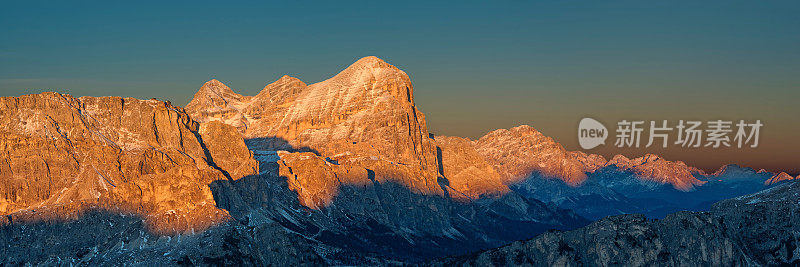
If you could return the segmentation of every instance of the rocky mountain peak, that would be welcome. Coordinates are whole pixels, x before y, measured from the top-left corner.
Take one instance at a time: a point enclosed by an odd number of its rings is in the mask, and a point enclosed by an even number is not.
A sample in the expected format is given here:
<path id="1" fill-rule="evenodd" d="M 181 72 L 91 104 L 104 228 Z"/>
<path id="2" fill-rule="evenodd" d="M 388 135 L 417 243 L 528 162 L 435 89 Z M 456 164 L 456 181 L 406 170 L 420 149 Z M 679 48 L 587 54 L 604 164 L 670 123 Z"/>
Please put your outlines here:
<path id="1" fill-rule="evenodd" d="M 194 102 L 198 105 L 197 101 L 209 101 L 217 106 L 222 107 L 231 104 L 230 101 L 241 101 L 242 96 L 236 93 L 229 87 L 216 79 L 213 79 L 203 84 L 203 85 L 195 95 L 194 100 L 198 100 Z"/>
<path id="2" fill-rule="evenodd" d="M 449 195 L 456 199 L 471 200 L 478 199 L 482 197 L 496 197 L 507 193 L 511 190 L 504 184 L 500 174 L 496 171 L 494 167 L 488 163 L 484 157 L 479 154 L 475 148 L 474 142 L 468 139 L 459 137 L 436 136 L 435 138 L 438 149 L 442 152 L 441 159 L 442 166 L 440 173 L 447 181 L 447 188 L 451 191 Z"/>
<path id="3" fill-rule="evenodd" d="M 488 160 L 501 175 L 504 184 L 509 185 L 514 184 L 523 180 L 533 173 L 539 173 L 546 177 L 562 179 L 568 184 L 575 186 L 579 185 L 586 179 L 585 168 L 584 164 L 551 138 L 545 136 L 528 125 L 523 125 L 511 128 L 495 130 L 478 139 L 475 143 L 477 152 Z"/>
<path id="4" fill-rule="evenodd" d="M 214 130 L 192 120 L 183 110 L 161 101 L 114 97 L 74 97 L 53 92 L 0 99 L 0 151 L 0 214 L 16 222 L 77 216 L 91 209 L 130 213 L 143 217 L 149 228 L 155 232 L 166 233 L 200 230 L 227 220 L 229 213 L 216 207 L 208 184 L 258 173 L 258 165 L 245 146 L 241 136 L 229 126 L 210 125 Z"/>
<path id="5" fill-rule="evenodd" d="M 766 171 L 762 172 L 757 172 L 753 169 L 748 167 L 744 167 L 736 164 L 728 164 L 721 167 L 718 170 L 711 174 L 713 176 L 728 179 L 735 179 L 739 177 L 748 177 L 754 175 L 754 174 L 771 175 L 771 173 Z"/>
<path id="6" fill-rule="evenodd" d="M 591 173 L 589 172 L 594 172 L 599 169 L 605 167 L 608 162 L 603 156 L 596 154 L 588 154 L 584 152 L 580 151 L 572 151 L 568 153 L 570 153 L 572 157 L 576 159 L 581 162 L 584 166 L 584 172 Z"/>
<path id="7" fill-rule="evenodd" d="M 653 162 L 664 159 L 657 155 L 648 153 L 649 154 L 645 154 L 642 158 L 645 163 L 649 162 Z"/>
<path id="8" fill-rule="evenodd" d="M 275 82 L 276 83 L 285 83 L 298 81 L 296 82 L 303 82 L 297 78 L 288 75 L 284 75 Z"/>
<path id="9" fill-rule="evenodd" d="M 687 165 L 681 161 L 668 161 L 657 155 L 653 154 L 647 154 L 641 157 L 630 159 L 622 155 L 615 155 L 607 164 L 607 166 L 615 166 L 620 169 L 633 172 L 639 179 L 653 181 L 662 184 L 671 184 L 675 189 L 683 191 L 691 191 L 697 186 L 706 183 L 697 179 L 693 174 L 705 174 L 701 170 Z"/>
<path id="10" fill-rule="evenodd" d="M 187 112 L 200 122 L 216 120 L 237 127 L 248 140 L 250 149 L 263 150 L 311 151 L 318 156 L 338 161 L 342 166 L 363 168 L 369 171 L 375 180 L 396 182 L 406 186 L 416 192 L 427 194 L 444 194 L 437 180 L 439 170 L 436 147 L 428 132 L 424 114 L 415 107 L 413 100 L 413 87 L 406 73 L 376 57 L 367 57 L 359 60 L 330 79 L 309 85 L 293 77 L 285 76 L 266 86 L 256 97 L 230 97 L 226 109 L 197 99 L 207 97 L 198 93 L 187 108 Z M 335 172 L 308 172 L 317 179 L 336 179 Z M 326 193 L 332 193 L 325 198 L 334 198 L 335 190 L 306 190 L 324 192 L 313 197 L 320 198 Z M 302 202 L 323 205 L 330 202 L 324 198 Z M 286 160 L 284 164 L 307 165 L 298 160 Z M 324 184 L 329 185 L 334 183 L 302 183 L 306 185 Z"/>
<path id="11" fill-rule="evenodd" d="M 772 185 L 780 182 L 792 180 L 797 179 L 784 172 L 782 172 L 778 174 L 773 176 L 764 182 L 765 185 Z"/>
<path id="12" fill-rule="evenodd" d="M 375 56 L 367 56 L 358 60 L 345 69 L 343 72 L 368 69 L 370 70 L 375 69 L 390 68 L 395 70 L 399 70 L 399 69 L 379 58 Z"/>
<path id="13" fill-rule="evenodd" d="M 267 85 L 260 92 L 244 105 L 245 106 L 242 111 L 249 122 L 258 120 L 266 114 L 271 114 L 280 113 L 280 110 L 285 108 L 293 103 L 294 99 L 304 91 L 308 87 L 305 83 L 294 77 L 284 75 L 278 80 Z"/>
<path id="14" fill-rule="evenodd" d="M 319 83 L 319 87 L 328 87 L 349 88 L 369 94 L 374 95 L 379 92 L 374 90 L 384 91 L 387 92 L 401 102 L 407 102 L 412 106 L 414 105 L 413 88 L 409 77 L 405 72 L 390 64 L 374 56 L 368 56 L 357 61 L 333 77 L 325 81 Z"/>
<path id="15" fill-rule="evenodd" d="M 225 88 L 229 91 L 232 91 L 228 87 L 218 80 L 216 79 L 212 79 L 204 83 L 203 87 L 208 88 Z"/>
<path id="16" fill-rule="evenodd" d="M 490 132 L 481 138 L 496 138 L 504 136 L 528 137 L 537 138 L 543 137 L 545 136 L 535 129 L 535 128 L 528 125 L 522 125 L 514 127 L 507 129 L 498 129 Z"/>
<path id="17" fill-rule="evenodd" d="M 490 132 L 475 142 L 476 150 L 490 162 L 500 174 L 504 183 L 508 185 L 516 183 L 525 179 L 533 173 L 538 173 L 545 177 L 556 178 L 563 180 L 569 185 L 578 186 L 587 178 L 586 174 L 607 166 L 612 166 L 635 173 L 639 179 L 654 181 L 663 184 L 669 184 L 679 190 L 690 191 L 696 186 L 705 183 L 695 178 L 693 174 L 704 174 L 701 170 L 687 165 L 680 161 L 671 162 L 655 154 L 647 154 L 641 157 L 630 159 L 622 155 L 616 155 L 608 161 L 600 155 L 588 154 L 578 151 L 566 151 L 560 144 L 528 125 L 522 125 L 508 129 L 500 129 Z"/>
<path id="18" fill-rule="evenodd" d="M 714 176 L 718 176 L 723 174 L 732 170 L 739 170 L 741 167 L 735 164 L 728 164 L 722 166 L 716 171 L 713 173 L 711 174 Z"/>
<path id="19" fill-rule="evenodd" d="M 632 164 L 631 159 L 623 155 L 619 154 L 617 154 L 606 164 L 609 165 L 615 165 L 618 167 L 623 168 L 627 168 L 631 166 L 632 166 Z"/>
<path id="20" fill-rule="evenodd" d="M 288 75 L 284 75 L 274 82 L 267 85 L 262 91 L 263 92 L 265 90 L 271 92 L 272 95 L 280 95 L 281 93 L 272 91 L 276 88 L 293 87 L 303 88 L 307 87 L 307 84 L 297 78 Z"/>
<path id="21" fill-rule="evenodd" d="M 241 111 L 250 97 L 245 97 L 236 93 L 229 87 L 216 79 L 212 79 L 204 84 L 195 94 L 192 100 L 187 104 L 186 109 L 192 118 L 200 122 L 215 121 L 220 121 L 233 126 L 242 131 L 247 128 L 248 122 Z"/>

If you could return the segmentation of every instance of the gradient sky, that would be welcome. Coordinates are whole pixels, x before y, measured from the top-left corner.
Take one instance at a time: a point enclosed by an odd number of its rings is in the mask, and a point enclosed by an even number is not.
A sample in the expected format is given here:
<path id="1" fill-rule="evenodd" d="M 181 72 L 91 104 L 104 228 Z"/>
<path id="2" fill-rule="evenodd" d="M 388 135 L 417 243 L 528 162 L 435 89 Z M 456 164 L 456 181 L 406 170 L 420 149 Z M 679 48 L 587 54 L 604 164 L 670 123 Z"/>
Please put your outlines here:
<path id="1" fill-rule="evenodd" d="M 727 162 L 774 171 L 800 172 L 800 118 L 796 105 L 800 90 L 800 1 L 498 1 L 420 2 L 328 2 L 242 3 L 187 1 L 166 3 L 139 1 L 131 3 L 52 1 L 3 2 L 0 12 L 0 97 L 51 91 L 91 96 L 116 95 L 147 99 L 155 97 L 184 106 L 203 83 L 215 77 L 244 95 L 253 95 L 285 73 L 311 84 L 328 78 L 361 57 L 375 55 L 406 71 L 413 79 L 417 104 L 427 117 L 432 133 L 477 138 L 494 129 L 529 124 L 563 144 L 567 149 L 577 150 L 577 122 L 584 116 L 596 118 L 611 128 L 621 119 L 664 120 L 762 119 L 761 146 L 755 149 L 686 149 L 674 147 L 662 150 L 605 147 L 589 151 L 610 157 L 618 152 L 630 157 L 652 152 L 712 171 Z"/>

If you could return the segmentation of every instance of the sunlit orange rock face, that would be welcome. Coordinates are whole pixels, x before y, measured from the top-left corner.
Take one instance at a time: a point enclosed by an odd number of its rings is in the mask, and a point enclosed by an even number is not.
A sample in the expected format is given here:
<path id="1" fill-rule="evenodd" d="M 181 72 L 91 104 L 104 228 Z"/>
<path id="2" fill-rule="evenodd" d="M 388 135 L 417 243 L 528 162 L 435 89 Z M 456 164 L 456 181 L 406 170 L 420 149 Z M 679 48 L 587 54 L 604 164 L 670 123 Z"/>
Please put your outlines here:
<path id="1" fill-rule="evenodd" d="M 534 172 L 538 172 L 547 177 L 562 179 L 569 185 L 576 186 L 586 180 L 585 165 L 571 153 L 567 151 L 558 143 L 551 138 L 545 136 L 528 125 L 524 125 L 508 129 L 501 129 L 492 131 L 475 142 L 478 153 L 486 158 L 488 162 L 494 166 L 500 174 L 504 184 L 510 185 L 521 181 Z"/>
<path id="2" fill-rule="evenodd" d="M 359 166 L 351 165 L 340 165 L 329 161 L 310 152 L 302 152 L 292 153 L 284 151 L 280 151 L 277 155 L 281 157 L 278 162 L 280 175 L 287 178 L 288 185 L 290 189 L 298 193 L 300 204 L 311 208 L 318 209 L 328 206 L 333 200 L 332 196 L 336 196 L 341 185 L 347 185 L 368 186 L 372 184 L 368 170 Z"/>
<path id="3" fill-rule="evenodd" d="M 203 85 L 186 108 L 193 118 L 201 122 L 220 121 L 235 127 L 242 132 L 251 148 L 257 150 L 280 150 L 313 152 L 319 158 L 302 156 L 311 163 L 301 163 L 296 159 L 287 160 L 287 167 L 292 164 L 316 166 L 322 163 L 319 159 L 328 159 L 338 164 L 338 168 L 363 169 L 368 172 L 359 172 L 359 182 L 371 179 L 381 182 L 394 182 L 405 186 L 417 193 L 443 195 L 443 191 L 437 182 L 438 170 L 436 147 L 428 132 L 424 116 L 415 105 L 413 99 L 413 87 L 407 74 L 393 66 L 375 57 L 367 57 L 359 60 L 332 78 L 309 86 L 293 77 L 286 76 L 268 85 L 257 96 L 240 96 L 218 81 L 212 80 Z M 295 185 L 302 202 L 317 207 L 317 203 L 330 203 L 336 191 L 330 189 L 336 177 L 326 171 L 310 171 L 317 178 L 331 181 L 317 181 L 299 176 Z M 282 158 L 295 157 L 284 153 Z"/>
<path id="4" fill-rule="evenodd" d="M 663 184 L 670 184 L 676 189 L 683 191 L 691 191 L 697 186 L 705 184 L 705 181 L 700 181 L 694 177 L 694 173 L 704 174 L 704 172 L 696 168 L 688 166 L 683 161 L 668 161 L 656 155 L 648 154 L 642 157 L 631 159 L 621 155 L 617 155 L 610 160 L 607 164 L 616 166 L 624 170 L 629 170 L 636 174 L 639 179 L 654 181 Z"/>
<path id="5" fill-rule="evenodd" d="M 465 138 L 457 137 L 436 136 L 435 140 L 441 152 L 442 174 L 445 177 L 447 185 L 453 190 L 449 195 L 455 199 L 472 200 L 484 197 L 494 197 L 510 192 L 509 188 L 502 181 L 500 174 L 479 154 L 475 148 L 474 141 Z"/>
<path id="6" fill-rule="evenodd" d="M 595 154 L 587 154 L 581 151 L 570 151 L 571 156 L 583 164 L 585 172 L 593 172 L 597 170 L 606 166 L 608 162 L 603 156 Z"/>
<path id="7" fill-rule="evenodd" d="M 591 173 L 605 167 L 613 165 L 620 169 L 634 173 L 639 180 L 652 181 L 662 184 L 668 184 L 681 191 L 690 191 L 706 182 L 695 179 L 694 174 L 706 175 L 702 170 L 689 166 L 680 161 L 668 161 L 656 155 L 649 154 L 642 157 L 632 159 L 619 155 L 608 161 L 602 156 L 595 154 L 589 154 L 579 151 L 567 151 L 558 143 L 551 138 L 545 136 L 530 126 L 524 125 L 508 129 L 501 129 L 490 132 L 476 141 L 472 141 L 476 151 L 499 173 L 499 179 L 506 185 L 511 185 L 528 179 L 531 173 L 539 173 L 546 179 L 559 179 L 572 186 L 580 186 L 587 178 L 587 173 Z M 469 158 L 468 153 L 463 152 L 459 155 L 452 155 L 452 157 Z M 495 177 L 489 173 L 483 173 L 481 177 Z M 448 169 L 446 164 L 444 170 Z"/>
<path id="8" fill-rule="evenodd" d="M 253 158 L 253 154 L 247 147 L 240 133 L 233 127 L 217 121 L 213 121 L 200 124 L 198 132 L 200 135 L 202 143 L 208 153 L 208 160 L 227 176 L 231 179 L 236 180 L 242 177 L 258 173 L 258 162 Z"/>
<path id="9" fill-rule="evenodd" d="M 7 215 L 6 222 L 46 219 L 73 219 L 89 209 L 99 209 L 133 214 L 143 217 L 149 228 L 158 234 L 202 230 L 226 220 L 229 216 L 226 211 L 217 208 L 208 185 L 214 181 L 237 178 L 258 172 L 258 166 L 240 135 L 233 127 L 219 123 L 197 124 L 182 109 L 161 101 L 114 97 L 76 97 L 55 93 L 0 98 L 0 166 L 0 214 Z"/>
<path id="10" fill-rule="evenodd" d="M 787 181 L 797 179 L 784 172 L 782 172 L 778 174 L 773 176 L 764 182 L 765 185 L 772 185 L 783 181 Z"/>
<path id="11" fill-rule="evenodd" d="M 446 189 L 451 197 L 467 201 L 486 196 L 497 196 L 509 192 L 508 186 L 526 178 L 533 172 L 540 172 L 549 177 L 561 179 L 575 187 L 586 179 L 585 171 L 593 171 L 605 164 L 605 159 L 596 155 L 580 155 L 566 151 L 561 145 L 528 126 L 497 130 L 476 141 L 454 137 L 438 137 L 435 141 L 428 132 L 424 116 L 413 103 L 413 87 L 406 73 L 375 57 L 367 57 L 359 60 L 332 78 L 309 86 L 296 78 L 285 76 L 267 86 L 255 96 L 242 96 L 215 79 L 204 84 L 187 106 L 187 111 L 194 119 L 202 122 L 219 121 L 235 127 L 245 136 L 251 149 L 297 151 L 280 153 L 280 174 L 285 177 L 304 205 L 315 208 L 324 207 L 334 199 L 340 185 L 368 185 L 374 182 L 394 182 L 404 185 L 417 193 L 443 195 Z M 348 178 L 345 182 L 340 177 L 344 172 Z"/>
<path id="12" fill-rule="evenodd" d="M 609 161 L 598 155 L 566 150 L 562 145 L 527 125 L 492 131 L 476 141 L 455 137 L 432 137 L 427 128 L 424 114 L 416 107 L 413 96 L 414 90 L 408 74 L 374 56 L 361 59 L 330 79 L 310 85 L 290 76 L 284 76 L 264 88 L 256 96 L 242 96 L 217 80 L 205 82 L 185 109 L 196 121 L 205 122 L 217 121 L 234 127 L 243 134 L 250 149 L 258 151 L 279 151 L 279 173 L 286 178 L 291 189 L 298 193 L 299 201 L 307 207 L 322 208 L 331 203 L 343 185 L 368 186 L 373 183 L 396 182 L 420 194 L 448 195 L 459 200 L 468 201 L 487 196 L 497 196 L 509 192 L 509 186 L 527 180 L 533 172 L 545 178 L 559 179 L 572 186 L 580 186 L 587 178 L 587 174 L 613 164 L 624 170 L 633 171 L 641 179 L 671 184 L 679 190 L 690 190 L 703 183 L 692 176 L 693 169 L 680 162 L 671 162 L 652 156 L 629 160 L 624 157 Z"/>

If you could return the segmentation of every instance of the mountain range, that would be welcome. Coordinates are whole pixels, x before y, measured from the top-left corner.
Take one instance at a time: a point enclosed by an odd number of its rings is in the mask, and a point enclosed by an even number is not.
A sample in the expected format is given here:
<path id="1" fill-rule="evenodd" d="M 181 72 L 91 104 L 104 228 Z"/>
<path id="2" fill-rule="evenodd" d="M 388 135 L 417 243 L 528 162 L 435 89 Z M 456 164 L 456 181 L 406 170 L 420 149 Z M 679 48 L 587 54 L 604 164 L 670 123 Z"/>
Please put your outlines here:
<path id="1" fill-rule="evenodd" d="M 680 212 L 671 214 L 660 220 L 649 219 L 639 214 L 611 216 L 597 221 L 585 227 L 569 231 L 550 231 L 532 239 L 515 242 L 506 246 L 464 256 L 441 259 L 428 264 L 432 266 L 502 266 L 517 265 L 540 266 L 622 265 L 637 266 L 685 266 L 690 265 L 727 266 L 795 266 L 800 264 L 800 242 L 798 238 L 800 214 L 800 182 L 782 184 L 756 193 L 718 202 L 707 212 Z"/>
<path id="2" fill-rule="evenodd" d="M 287 75 L 268 85 L 255 96 L 242 96 L 218 80 L 205 82 L 184 109 L 163 101 L 115 97 L 74 97 L 66 94 L 50 93 L 0 98 L 0 229 L 5 235 L 0 244 L 7 248 L 3 263 L 75 264 L 79 263 L 184 264 L 378 264 L 419 261 L 493 248 L 518 240 L 531 238 L 552 229 L 572 230 L 609 215 L 641 213 L 658 218 L 679 210 L 708 210 L 713 202 L 790 184 L 797 177 L 729 165 L 710 175 L 679 161 L 670 161 L 651 154 L 632 159 L 617 154 L 610 161 L 599 155 L 569 150 L 527 125 L 493 131 L 476 140 L 459 137 L 436 136 L 428 131 L 425 116 L 414 102 L 414 88 L 407 73 L 376 57 L 364 57 L 330 79 L 310 85 Z"/>

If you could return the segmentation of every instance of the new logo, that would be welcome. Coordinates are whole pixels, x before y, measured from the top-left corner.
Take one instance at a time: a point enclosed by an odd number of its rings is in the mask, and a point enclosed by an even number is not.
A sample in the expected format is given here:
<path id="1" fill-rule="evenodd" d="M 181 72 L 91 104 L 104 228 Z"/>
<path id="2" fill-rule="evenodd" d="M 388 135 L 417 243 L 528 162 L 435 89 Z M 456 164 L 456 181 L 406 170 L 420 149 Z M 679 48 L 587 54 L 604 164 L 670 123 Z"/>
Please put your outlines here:
<path id="1" fill-rule="evenodd" d="M 606 127 L 602 124 L 596 120 L 589 118 L 583 118 L 579 124 L 578 133 L 578 137 L 580 146 L 584 149 L 592 149 L 604 143 L 608 136 L 608 131 Z"/>

